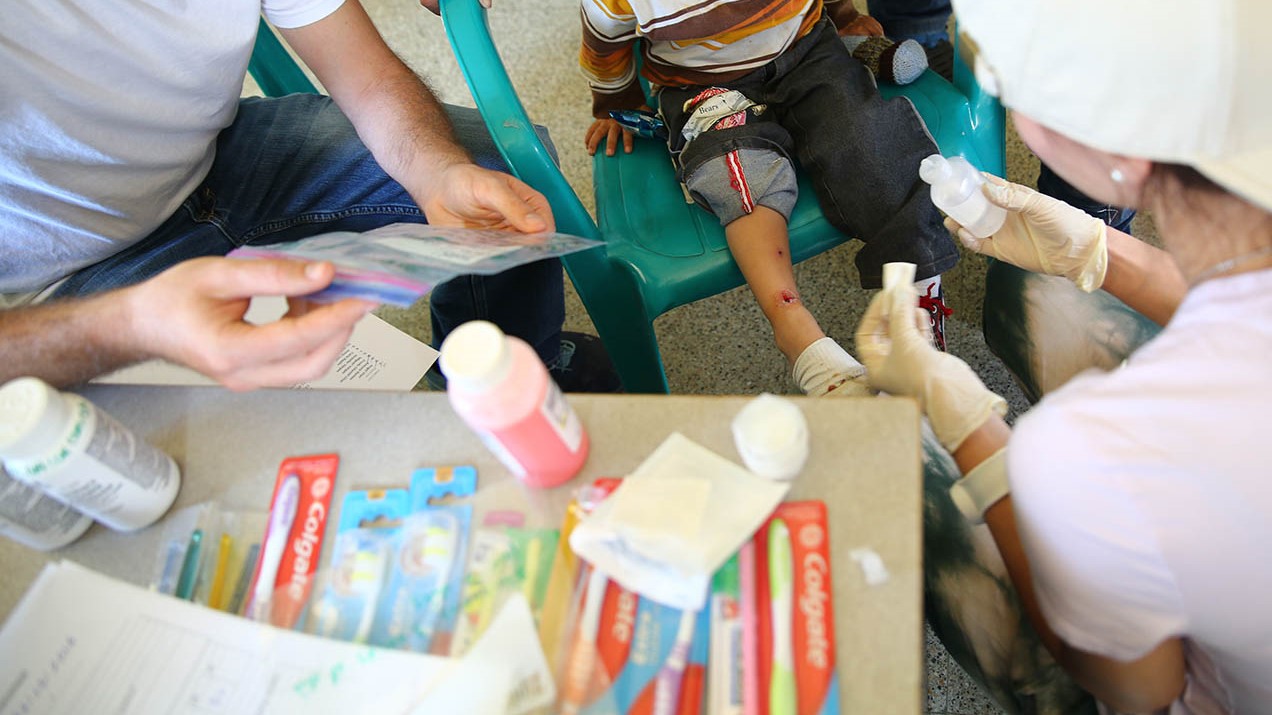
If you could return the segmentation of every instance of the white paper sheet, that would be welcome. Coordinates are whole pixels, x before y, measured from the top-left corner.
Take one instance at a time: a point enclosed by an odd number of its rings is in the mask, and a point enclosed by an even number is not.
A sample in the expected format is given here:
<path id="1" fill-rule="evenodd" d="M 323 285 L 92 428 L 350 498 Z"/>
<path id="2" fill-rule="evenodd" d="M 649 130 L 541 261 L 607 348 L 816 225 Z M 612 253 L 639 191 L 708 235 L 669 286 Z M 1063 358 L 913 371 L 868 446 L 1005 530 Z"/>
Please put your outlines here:
<path id="1" fill-rule="evenodd" d="M 275 628 L 141 589 L 66 561 L 46 567 L 0 631 L 0 715 L 43 713 L 125 712 L 140 715 L 152 713 L 337 713 L 341 715 L 419 712 L 420 704 L 445 703 L 448 712 L 500 715 L 505 712 L 512 684 L 526 674 L 526 648 L 540 649 L 527 613 L 503 611 L 491 627 L 492 645 L 480 640 L 473 650 L 486 655 L 461 661 L 334 641 Z"/>
<path id="2" fill-rule="evenodd" d="M 297 389 L 348 389 L 408 391 L 414 387 L 436 360 L 439 353 L 430 346 L 415 339 L 374 315 L 368 314 L 356 325 L 349 341 L 329 372 L 320 379 L 292 386 Z M 112 384 L 176 385 L 216 385 L 215 381 L 188 368 L 159 360 L 154 360 L 129 367 L 99 378 L 92 382 Z M 259 297 L 254 299 L 245 317 L 248 323 L 261 324 L 276 320 L 287 311 L 286 299 L 279 297 Z"/>

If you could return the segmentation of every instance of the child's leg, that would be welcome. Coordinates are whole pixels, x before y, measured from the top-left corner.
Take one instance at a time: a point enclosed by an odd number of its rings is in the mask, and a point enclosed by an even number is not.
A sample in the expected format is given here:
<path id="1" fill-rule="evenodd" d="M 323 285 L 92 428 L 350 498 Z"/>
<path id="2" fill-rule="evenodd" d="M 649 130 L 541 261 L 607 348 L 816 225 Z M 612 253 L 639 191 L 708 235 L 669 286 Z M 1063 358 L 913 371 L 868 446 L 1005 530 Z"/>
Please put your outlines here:
<path id="1" fill-rule="evenodd" d="M 837 395 L 862 394 L 866 392 L 863 367 L 834 341 L 827 337 L 801 299 L 795 280 L 790 255 L 786 216 L 762 205 L 725 226 L 726 238 L 732 254 L 756 300 L 773 329 L 775 342 L 793 368 L 793 378 L 802 391 L 814 397 L 833 392 Z"/>
<path id="2" fill-rule="evenodd" d="M 777 346 L 792 365 L 807 346 L 825 335 L 800 298 L 796 285 L 790 254 L 786 218 L 765 206 L 757 206 L 752 213 L 744 215 L 725 226 L 726 238 L 731 252 L 756 300 L 772 327 Z"/>
<path id="3" fill-rule="evenodd" d="M 810 43 L 796 64 L 775 82 L 765 100 L 778 109 L 779 119 L 794 139 L 798 161 L 809 174 L 826 219 L 847 235 L 858 237 L 866 244 L 855 257 L 863 288 L 880 287 L 883 263 L 900 261 L 916 264 L 916 277 L 923 280 L 940 274 L 956 265 L 959 253 L 917 172 L 920 161 L 938 150 L 910 101 L 883 101 L 868 71 L 850 56 L 831 28 L 822 28 L 800 41 Z"/>

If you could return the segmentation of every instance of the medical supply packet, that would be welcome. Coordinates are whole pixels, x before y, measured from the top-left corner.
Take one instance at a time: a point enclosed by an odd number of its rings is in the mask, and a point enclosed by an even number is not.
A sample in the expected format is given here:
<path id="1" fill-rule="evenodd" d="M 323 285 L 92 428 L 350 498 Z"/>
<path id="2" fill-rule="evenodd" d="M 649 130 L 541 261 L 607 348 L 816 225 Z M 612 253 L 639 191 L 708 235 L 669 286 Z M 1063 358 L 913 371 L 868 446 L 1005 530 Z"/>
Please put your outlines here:
<path id="1" fill-rule="evenodd" d="M 307 298 L 320 302 L 331 302 L 350 296 L 393 305 L 409 306 L 440 283 L 460 275 L 476 274 L 489 275 L 545 258 L 558 257 L 602 245 L 599 241 L 561 233 L 527 234 L 511 231 L 441 227 L 424 224 L 396 223 L 362 233 L 334 232 L 311 237 L 301 241 L 241 247 L 228 254 L 236 258 L 293 258 L 331 261 L 336 267 L 336 275 L 331 285 Z"/>

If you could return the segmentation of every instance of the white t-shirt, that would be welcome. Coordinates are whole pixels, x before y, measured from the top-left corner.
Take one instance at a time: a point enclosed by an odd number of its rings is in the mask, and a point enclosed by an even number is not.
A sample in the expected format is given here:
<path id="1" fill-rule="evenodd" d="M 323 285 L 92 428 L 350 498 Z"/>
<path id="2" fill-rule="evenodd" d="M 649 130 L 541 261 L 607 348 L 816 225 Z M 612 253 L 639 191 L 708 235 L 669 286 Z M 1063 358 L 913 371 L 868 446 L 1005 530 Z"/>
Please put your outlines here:
<path id="1" fill-rule="evenodd" d="M 37 291 L 76 270 L 114 254 L 149 234 L 179 206 L 205 176 L 212 162 L 217 133 L 233 121 L 261 11 L 278 27 L 297 27 L 315 22 L 339 8 L 341 0 L 40 0 L 4 0 L 0 32 L 0 294 Z"/>
<path id="2" fill-rule="evenodd" d="M 1011 440 L 1008 456 L 1013 502 L 1043 613 L 1057 634 L 1073 647 L 1122 660 L 1138 658 L 1169 637 L 1185 635 L 1189 685 L 1172 713 L 1272 713 L 1272 429 L 1272 269 L 1206 282 L 1190 293 L 1166 329 L 1115 372 L 1082 375 L 1048 397 L 1021 420 Z"/>

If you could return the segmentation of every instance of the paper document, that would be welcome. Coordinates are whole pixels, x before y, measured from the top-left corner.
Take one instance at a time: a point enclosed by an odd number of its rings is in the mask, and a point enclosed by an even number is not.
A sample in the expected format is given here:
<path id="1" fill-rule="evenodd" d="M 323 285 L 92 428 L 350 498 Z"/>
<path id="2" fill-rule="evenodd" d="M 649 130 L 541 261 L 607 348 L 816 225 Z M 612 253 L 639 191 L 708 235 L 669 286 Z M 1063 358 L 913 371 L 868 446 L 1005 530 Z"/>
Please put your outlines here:
<path id="1" fill-rule="evenodd" d="M 409 391 L 415 386 L 439 356 L 437 351 L 394 327 L 376 316 L 368 314 L 355 327 L 350 340 L 329 372 L 320 379 L 292 386 L 298 389 L 348 389 Z M 157 360 L 126 368 L 93 381 L 97 383 L 159 385 L 216 385 L 215 381 L 188 368 Z M 287 310 L 286 299 L 279 297 L 257 297 L 253 301 L 244 319 L 255 324 L 270 322 L 282 316 Z"/>
<path id="2" fill-rule="evenodd" d="M 529 699 L 538 705 L 554 694 L 527 605 L 502 611 L 489 644 L 485 637 L 475 646 L 485 657 L 454 659 L 358 645 L 277 629 L 114 580 L 68 561 L 46 566 L 0 632 L 0 715 L 27 713 L 227 713 L 374 713 L 459 712 L 492 715 L 521 711 Z M 508 700 L 514 683 L 524 690 L 528 681 L 535 697 Z M 423 707 L 444 704 L 444 711 Z"/>

